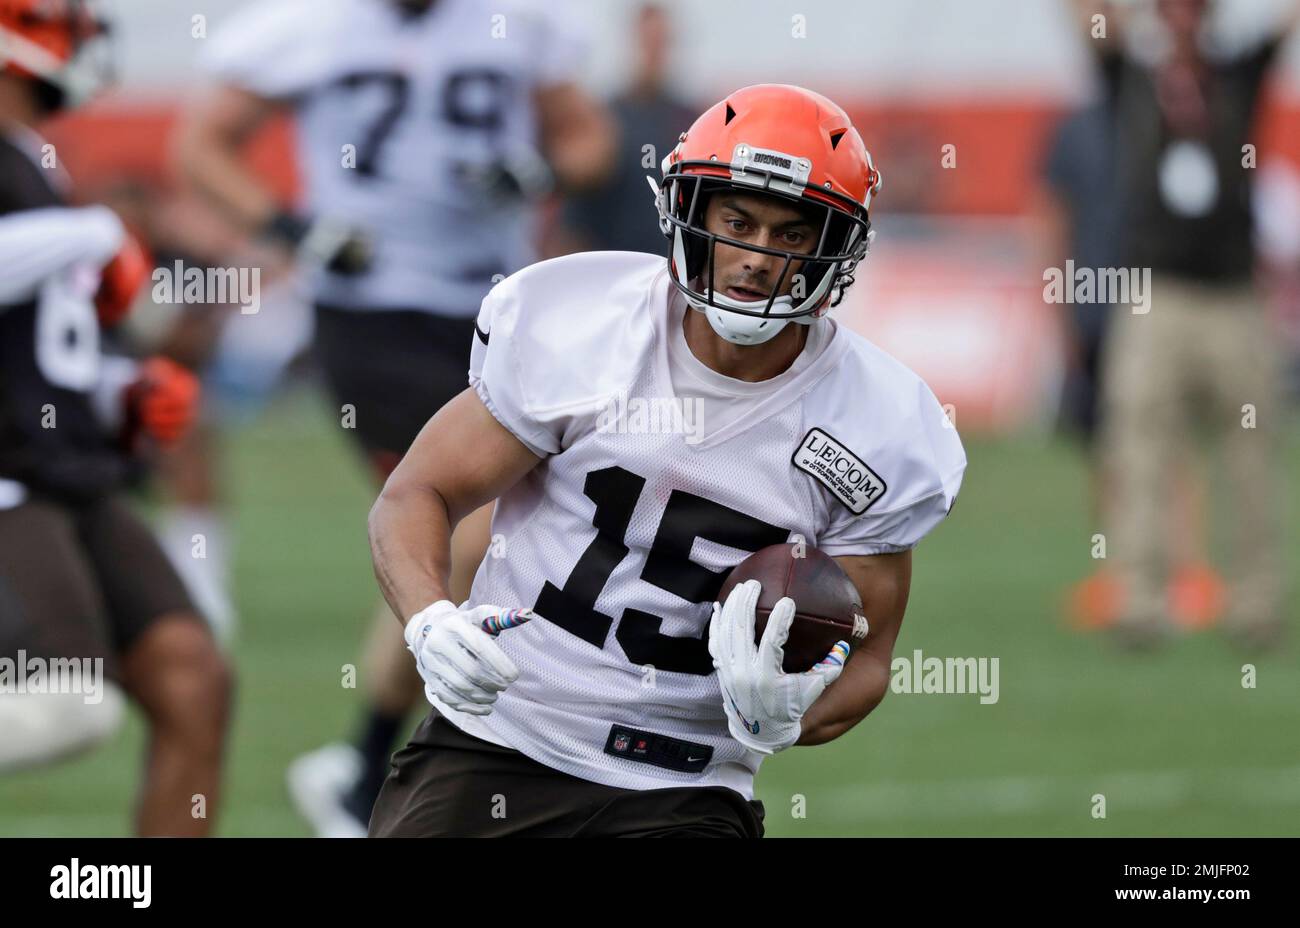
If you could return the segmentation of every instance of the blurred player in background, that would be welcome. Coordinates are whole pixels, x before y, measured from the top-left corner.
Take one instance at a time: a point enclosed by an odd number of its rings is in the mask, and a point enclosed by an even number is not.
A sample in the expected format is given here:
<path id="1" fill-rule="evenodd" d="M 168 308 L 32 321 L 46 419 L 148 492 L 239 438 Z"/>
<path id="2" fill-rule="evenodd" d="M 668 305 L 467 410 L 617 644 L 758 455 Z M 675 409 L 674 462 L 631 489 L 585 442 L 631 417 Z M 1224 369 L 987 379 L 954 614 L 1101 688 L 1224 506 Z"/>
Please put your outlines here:
<path id="1" fill-rule="evenodd" d="M 72 0 L 0 0 L 0 657 L 100 661 L 104 676 L 100 701 L 88 701 L 81 692 L 6 693 L 0 700 L 0 769 L 44 763 L 85 749 L 110 736 L 123 716 L 124 694 L 137 701 L 149 725 L 148 754 L 135 827 L 140 835 L 200 835 L 208 833 L 216 810 L 231 685 L 227 668 L 180 580 L 150 532 L 122 500 L 121 491 L 154 447 L 174 443 L 192 420 L 199 390 L 192 375 L 161 357 L 138 363 L 101 352 L 101 331 L 121 322 L 150 267 L 114 212 L 102 206 L 67 206 L 69 181 L 57 166 L 59 156 L 35 131 L 42 120 L 95 87 L 92 50 L 107 29 L 86 4 Z M 204 797 L 203 815 L 193 814 L 195 796 Z"/>
<path id="2" fill-rule="evenodd" d="M 160 542 L 222 646 L 231 645 L 238 618 L 229 585 L 230 551 L 226 522 L 218 515 L 223 501 L 219 473 L 221 427 L 229 417 L 228 404 L 221 403 L 221 384 L 213 375 L 226 324 L 239 311 L 235 303 L 214 301 L 207 293 L 175 303 L 155 303 L 146 292 L 123 327 L 122 340 L 134 351 L 158 352 L 203 378 L 205 402 L 193 427 L 157 461 L 156 475 L 161 507 L 155 518 Z M 207 207 L 177 197 L 152 177 L 116 175 L 93 196 L 113 209 L 153 257 L 155 267 L 170 271 L 178 264 L 190 271 L 218 267 L 237 245 L 227 225 Z M 196 539 L 202 539 L 203 557 L 194 556 Z M 264 273 L 264 286 L 272 275 Z"/>
<path id="3" fill-rule="evenodd" d="M 653 216 L 645 210 L 647 192 L 645 179 L 652 176 L 664 154 L 677 144 L 678 137 L 695 118 L 695 108 L 676 98 L 667 84 L 672 44 L 672 22 L 667 11 L 655 4 L 646 4 L 636 10 L 633 43 L 636 59 L 631 84 L 626 91 L 610 102 L 610 110 L 619 130 L 617 165 L 606 182 L 594 189 L 566 198 L 561 213 L 561 228 L 547 240 L 547 256 L 586 250 L 640 251 L 658 254 L 664 250 L 664 241 Z"/>
<path id="4" fill-rule="evenodd" d="M 1293 3 L 1285 23 L 1250 48 L 1231 53 L 1216 45 L 1207 20 L 1208 0 L 1160 0 L 1137 8 L 1148 19 L 1125 22 L 1125 31 L 1148 30 L 1124 51 L 1113 45 L 1097 46 L 1117 76 L 1118 171 L 1126 233 L 1122 265 L 1152 270 L 1149 313 L 1119 312 L 1107 339 L 1102 402 L 1113 506 L 1110 553 L 1120 572 L 1122 608 L 1114 629 L 1117 639 L 1131 647 L 1148 647 L 1164 640 L 1172 626 L 1166 595 L 1170 551 L 1162 525 L 1171 472 L 1195 450 L 1196 422 L 1204 421 L 1222 457 L 1215 489 L 1230 523 L 1226 630 L 1239 644 L 1252 649 L 1275 644 L 1283 630 L 1283 585 L 1277 444 L 1282 419 L 1280 363 L 1276 338 L 1255 280 L 1257 257 L 1251 192 L 1255 171 L 1243 161 L 1252 136 L 1257 101 L 1283 40 L 1300 17 L 1300 4 Z"/>
<path id="5" fill-rule="evenodd" d="M 432 413 L 463 389 L 478 304 L 494 281 L 533 260 L 533 203 L 552 189 L 590 186 L 608 172 L 614 148 L 608 119 L 573 81 L 581 47 L 541 6 L 512 2 L 485 7 L 470 0 L 277 0 L 253 5 L 212 40 L 206 64 L 221 86 L 189 114 L 178 146 L 188 175 L 244 226 L 283 243 L 309 265 L 316 312 L 316 351 L 340 414 L 383 481 Z M 290 792 L 321 835 L 362 835 L 403 719 L 420 698 L 420 684 L 385 606 L 373 622 L 362 673 L 369 706 L 353 746 L 330 745 L 297 761 L 290 772 Z M 304 191 L 298 208 L 284 210 L 242 162 L 241 146 L 272 116 L 286 110 L 294 114 Z M 464 523 L 455 543 L 454 595 L 463 598 L 487 543 L 487 509 Z"/>

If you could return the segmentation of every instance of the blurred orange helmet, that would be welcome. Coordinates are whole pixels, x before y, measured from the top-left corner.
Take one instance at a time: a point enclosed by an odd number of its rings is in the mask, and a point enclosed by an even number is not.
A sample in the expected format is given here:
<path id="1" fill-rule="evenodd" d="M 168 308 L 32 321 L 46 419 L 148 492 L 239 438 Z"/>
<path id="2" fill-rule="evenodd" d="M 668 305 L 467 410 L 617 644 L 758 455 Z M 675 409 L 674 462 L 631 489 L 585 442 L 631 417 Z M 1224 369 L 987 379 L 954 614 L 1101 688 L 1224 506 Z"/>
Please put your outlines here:
<path id="1" fill-rule="evenodd" d="M 96 16 L 89 0 L 0 0 L 0 71 L 34 79 L 42 86 L 43 100 L 49 108 L 55 109 L 67 102 L 78 102 L 106 82 L 108 69 L 105 61 L 90 62 L 88 68 L 79 59 L 84 48 L 93 40 L 108 35 L 108 25 Z"/>
<path id="2" fill-rule="evenodd" d="M 662 162 L 662 178 L 656 188 L 661 228 L 670 241 L 668 258 L 672 280 L 695 308 L 705 311 L 718 334 L 738 344 L 756 344 L 771 337 L 790 320 L 810 324 L 839 302 L 871 240 L 869 208 L 882 180 L 861 138 L 844 111 L 826 97 L 795 85 L 761 84 L 740 89 L 711 107 L 680 137 L 679 143 Z M 818 218 L 821 231 L 816 249 L 808 254 L 752 245 L 706 231 L 703 214 L 709 197 L 720 189 L 758 192 L 795 202 Z M 738 248 L 785 257 L 785 264 L 766 301 L 743 302 L 714 291 L 711 255 L 717 242 Z M 794 261 L 803 262 L 804 289 L 800 300 L 778 295 Z"/>

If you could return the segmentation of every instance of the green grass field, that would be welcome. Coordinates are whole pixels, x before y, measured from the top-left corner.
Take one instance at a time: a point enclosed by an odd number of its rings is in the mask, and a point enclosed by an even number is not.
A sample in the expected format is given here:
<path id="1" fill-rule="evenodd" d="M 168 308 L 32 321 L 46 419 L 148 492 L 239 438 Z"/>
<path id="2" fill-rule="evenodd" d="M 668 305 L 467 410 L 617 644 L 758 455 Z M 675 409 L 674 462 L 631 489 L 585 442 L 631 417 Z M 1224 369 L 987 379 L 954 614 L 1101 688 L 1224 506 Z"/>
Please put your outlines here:
<path id="1" fill-rule="evenodd" d="M 1180 641 L 1154 657 L 1133 657 L 1063 629 L 1059 605 L 1063 588 L 1090 571 L 1082 461 L 1069 444 L 1024 438 L 1016 441 L 967 441 L 970 463 L 961 501 L 945 524 L 917 550 L 911 601 L 897 654 L 1000 658 L 1000 700 L 983 706 L 974 695 L 891 695 L 870 719 L 833 745 L 792 751 L 767 763 L 758 781 L 770 835 L 1294 835 L 1300 832 L 1300 678 L 1294 643 L 1257 663 L 1257 688 L 1242 688 L 1243 657 L 1212 632 Z M 352 730 L 358 692 L 341 688 L 341 665 L 356 661 L 363 625 L 376 597 L 363 528 L 371 492 L 357 459 L 316 400 L 300 395 L 287 398 L 234 438 L 225 466 L 239 532 L 236 573 L 243 626 L 235 651 L 239 693 L 220 835 L 306 835 L 287 798 L 283 772 L 293 756 Z M 134 718 L 123 735 L 96 753 L 55 767 L 0 779 L 0 835 L 126 835 L 143 743 L 143 726 Z M 1288 565 L 1300 564 L 1300 532 L 1291 531 Z M 1287 457 L 1290 474 L 1300 473 L 1300 446 L 1292 440 Z M 1093 819 L 1091 796 L 1106 796 L 1106 819 Z M 1297 525 L 1294 485 L 1286 524 Z"/>

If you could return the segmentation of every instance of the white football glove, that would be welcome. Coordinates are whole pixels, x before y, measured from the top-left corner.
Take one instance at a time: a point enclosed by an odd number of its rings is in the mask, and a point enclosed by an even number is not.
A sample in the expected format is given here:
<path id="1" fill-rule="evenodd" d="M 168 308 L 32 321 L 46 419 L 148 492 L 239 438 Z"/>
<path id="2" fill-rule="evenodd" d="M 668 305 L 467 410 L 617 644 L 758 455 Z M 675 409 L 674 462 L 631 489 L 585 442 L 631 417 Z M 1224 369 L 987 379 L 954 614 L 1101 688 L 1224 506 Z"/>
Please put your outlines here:
<path id="1" fill-rule="evenodd" d="M 408 621 L 404 635 L 408 648 L 415 657 L 419 674 L 424 681 L 426 695 L 437 698 L 452 709 L 476 715 L 488 715 L 499 693 L 519 676 L 518 668 L 493 639 L 500 631 L 525 623 L 534 616 L 530 609 L 507 610 L 497 606 L 485 605 L 463 610 L 443 599 L 425 608 Z"/>
<path id="2" fill-rule="evenodd" d="M 554 189 L 555 179 L 552 170 L 542 155 L 530 145 L 508 147 L 489 163 L 462 162 L 454 168 L 458 179 L 497 206 L 509 206 L 516 203 L 540 200 Z"/>
<path id="3" fill-rule="evenodd" d="M 373 261 L 373 244 L 370 236 L 361 228 L 333 217 L 306 217 L 285 211 L 275 215 L 264 227 L 263 234 L 281 242 L 296 253 L 297 257 L 311 267 L 323 267 L 328 270 L 342 275 L 360 275 L 369 271 Z"/>
<path id="4" fill-rule="evenodd" d="M 801 734 L 801 718 L 817 698 L 841 673 L 850 648 L 846 642 L 838 642 L 821 662 L 805 673 L 789 674 L 782 671 L 783 648 L 795 615 L 795 602 L 788 597 L 780 599 L 771 612 L 760 643 L 755 645 L 755 609 L 761 587 L 755 579 L 736 585 L 723 605 L 716 603 L 709 629 L 708 646 L 721 686 L 730 735 L 750 750 L 769 755 L 793 746 Z"/>

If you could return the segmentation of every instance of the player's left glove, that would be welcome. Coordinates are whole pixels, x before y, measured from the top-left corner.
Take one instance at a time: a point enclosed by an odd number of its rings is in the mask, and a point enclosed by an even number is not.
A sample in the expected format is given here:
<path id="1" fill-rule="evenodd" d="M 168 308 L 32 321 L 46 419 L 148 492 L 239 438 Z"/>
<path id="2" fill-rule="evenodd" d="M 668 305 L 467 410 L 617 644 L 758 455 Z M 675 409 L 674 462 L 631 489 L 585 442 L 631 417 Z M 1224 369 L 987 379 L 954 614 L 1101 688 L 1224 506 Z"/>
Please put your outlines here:
<path id="1" fill-rule="evenodd" d="M 346 276 L 360 275 L 369 272 L 373 263 L 373 244 L 369 235 L 361 228 L 331 217 L 309 218 L 286 211 L 276 214 L 261 231 L 265 237 L 278 241 L 296 253 L 298 259 L 313 267 L 322 267 L 329 271 Z"/>
<path id="2" fill-rule="evenodd" d="M 150 436 L 161 446 L 171 446 L 180 440 L 194 420 L 199 402 L 200 388 L 198 380 L 189 370 L 164 356 L 146 359 L 140 366 L 138 378 L 126 389 L 128 431 L 132 436 L 142 431 Z"/>
<path id="3" fill-rule="evenodd" d="M 755 644 L 756 606 L 761 587 L 755 579 L 736 585 L 723 604 L 715 603 L 709 630 L 708 648 L 719 677 L 730 735 L 750 750 L 769 755 L 793 746 L 800 736 L 802 716 L 825 689 L 839 677 L 849 650 L 847 642 L 838 642 L 821 662 L 807 672 L 792 674 L 782 671 L 783 648 L 795 616 L 795 602 L 788 597 L 782 598 L 772 610 L 760 642 Z"/>
<path id="4" fill-rule="evenodd" d="M 520 671 L 494 640 L 503 630 L 524 624 L 533 617 L 531 610 L 484 605 L 463 610 L 450 601 L 441 600 L 416 613 L 406 624 L 404 634 L 407 647 L 415 657 L 418 671 L 425 684 L 426 696 L 432 695 L 452 709 L 476 715 L 489 715 L 500 692 L 517 679 Z"/>

